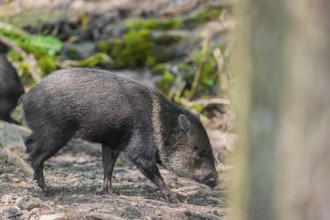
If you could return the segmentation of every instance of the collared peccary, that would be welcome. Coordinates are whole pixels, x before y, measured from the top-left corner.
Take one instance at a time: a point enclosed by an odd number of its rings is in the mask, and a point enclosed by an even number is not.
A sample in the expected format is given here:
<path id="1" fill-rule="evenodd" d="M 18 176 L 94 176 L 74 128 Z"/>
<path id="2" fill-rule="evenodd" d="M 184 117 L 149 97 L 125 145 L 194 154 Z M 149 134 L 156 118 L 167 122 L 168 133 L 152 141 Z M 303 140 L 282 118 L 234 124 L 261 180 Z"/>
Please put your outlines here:
<path id="1" fill-rule="evenodd" d="M 0 120 L 3 120 L 8 122 L 15 123 L 16 122 L 12 119 L 11 119 L 10 115 L 13 109 L 17 106 L 19 97 L 24 94 L 24 88 L 22 83 L 15 69 L 3 54 L 0 54 Z"/>
<path id="2" fill-rule="evenodd" d="M 32 134 L 24 140 L 29 154 L 38 184 L 44 191 L 48 190 L 44 180 L 43 169 L 43 163 L 57 152 L 74 136 L 93 142 L 101 143 L 104 174 L 104 192 L 111 193 L 111 179 L 114 165 L 119 153 L 123 151 L 143 174 L 158 186 L 164 196 L 171 202 L 177 202 L 176 195 L 169 190 L 159 172 L 157 163 L 181 176 L 190 178 L 213 187 L 217 184 L 217 177 L 212 150 L 204 127 L 196 116 L 168 100 L 158 93 L 136 82 L 109 72 L 97 69 L 76 68 L 56 71 L 46 77 L 35 87 L 23 96 L 22 100 L 25 117 L 28 124 L 32 130 Z"/>

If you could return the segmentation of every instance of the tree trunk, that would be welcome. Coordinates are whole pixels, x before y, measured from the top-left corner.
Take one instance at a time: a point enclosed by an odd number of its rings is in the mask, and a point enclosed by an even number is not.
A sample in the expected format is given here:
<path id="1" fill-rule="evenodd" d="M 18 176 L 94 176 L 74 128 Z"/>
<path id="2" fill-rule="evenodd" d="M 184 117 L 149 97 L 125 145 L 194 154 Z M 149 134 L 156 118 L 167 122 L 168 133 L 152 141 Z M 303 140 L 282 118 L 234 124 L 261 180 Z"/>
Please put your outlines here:
<path id="1" fill-rule="evenodd" d="M 241 83 L 235 92 L 234 103 L 242 103 L 236 107 L 239 116 L 240 132 L 240 138 L 237 155 L 238 162 L 233 187 L 234 197 L 234 219 L 300 220 L 309 219 L 330 219 L 330 148 L 329 144 L 330 122 L 330 2 L 326 0 L 306 0 L 294 1 L 272 0 L 251 0 L 243 3 L 242 23 L 239 29 L 236 57 L 233 64 L 236 77 L 241 78 Z"/>

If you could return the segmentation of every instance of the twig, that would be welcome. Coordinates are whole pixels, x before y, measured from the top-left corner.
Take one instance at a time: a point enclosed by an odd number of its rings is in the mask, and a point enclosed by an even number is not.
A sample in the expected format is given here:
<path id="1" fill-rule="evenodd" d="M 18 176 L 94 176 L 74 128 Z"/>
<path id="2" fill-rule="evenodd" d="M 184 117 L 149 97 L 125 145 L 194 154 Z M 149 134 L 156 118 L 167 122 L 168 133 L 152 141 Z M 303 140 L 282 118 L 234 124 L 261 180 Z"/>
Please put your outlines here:
<path id="1" fill-rule="evenodd" d="M 206 38 L 204 41 L 202 51 L 202 60 L 198 67 L 197 66 L 197 70 L 196 70 L 192 86 L 190 93 L 189 101 L 190 99 L 191 101 L 194 97 L 197 91 L 198 86 L 200 82 L 201 78 L 205 65 L 207 61 L 209 49 L 210 40 L 211 40 L 210 36 L 206 36 Z"/>
<path id="2" fill-rule="evenodd" d="M 224 71 L 225 67 L 225 63 L 224 58 L 220 49 L 221 48 L 216 48 L 213 52 L 213 54 L 216 60 L 217 64 L 217 68 L 220 79 L 220 84 L 219 95 L 228 90 L 228 81 L 229 81 L 227 76 L 225 72 Z"/>
<path id="3" fill-rule="evenodd" d="M 42 78 L 41 75 L 41 71 L 38 65 L 36 58 L 31 54 L 27 53 L 19 46 L 14 42 L 8 38 L 4 37 L 5 36 L 0 36 L 0 41 L 4 44 L 12 49 L 16 52 L 20 54 L 27 63 L 28 63 L 31 76 L 36 83 L 40 82 Z"/>
<path id="4" fill-rule="evenodd" d="M 228 105 L 230 104 L 230 100 L 229 99 L 217 98 L 213 98 L 209 99 L 203 99 L 199 100 L 191 101 L 187 103 L 187 106 L 190 107 L 197 104 L 202 104 L 200 105 L 207 106 L 213 104 L 223 104 Z"/>

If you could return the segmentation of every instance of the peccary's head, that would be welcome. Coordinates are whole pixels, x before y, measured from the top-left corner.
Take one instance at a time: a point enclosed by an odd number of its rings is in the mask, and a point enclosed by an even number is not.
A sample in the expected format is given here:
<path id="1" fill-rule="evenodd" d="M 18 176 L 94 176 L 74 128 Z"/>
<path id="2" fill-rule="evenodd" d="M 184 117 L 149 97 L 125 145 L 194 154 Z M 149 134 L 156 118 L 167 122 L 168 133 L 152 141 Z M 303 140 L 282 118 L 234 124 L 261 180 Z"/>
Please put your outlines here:
<path id="1" fill-rule="evenodd" d="M 160 158 L 166 157 L 162 162 L 168 169 L 174 171 L 179 176 L 190 178 L 196 181 L 207 185 L 212 188 L 216 186 L 218 182 L 217 172 L 216 171 L 212 149 L 206 132 L 203 126 L 197 117 L 193 115 L 180 114 L 176 120 L 176 126 L 168 137 L 168 145 L 163 147 L 160 153 Z"/>

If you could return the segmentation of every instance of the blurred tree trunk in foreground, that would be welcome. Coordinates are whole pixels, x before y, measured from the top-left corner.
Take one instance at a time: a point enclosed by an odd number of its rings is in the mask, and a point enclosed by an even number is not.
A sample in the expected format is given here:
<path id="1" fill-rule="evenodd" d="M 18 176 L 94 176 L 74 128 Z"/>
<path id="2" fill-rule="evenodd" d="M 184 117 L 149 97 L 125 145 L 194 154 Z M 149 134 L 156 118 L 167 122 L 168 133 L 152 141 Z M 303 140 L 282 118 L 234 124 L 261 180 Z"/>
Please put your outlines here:
<path id="1" fill-rule="evenodd" d="M 237 168 L 234 172 L 233 197 L 234 204 L 233 215 L 236 220 L 250 219 L 255 220 L 302 220 L 306 219 L 315 220 L 330 220 L 330 85 L 330 0 L 251 0 L 242 2 L 243 11 L 239 10 L 242 22 L 236 35 L 238 42 L 233 64 L 233 69 L 236 77 L 241 79 L 241 84 L 237 86 L 234 96 L 234 102 L 238 103 L 237 110 L 239 116 L 238 121 L 240 125 L 240 138 L 237 155 Z"/>

